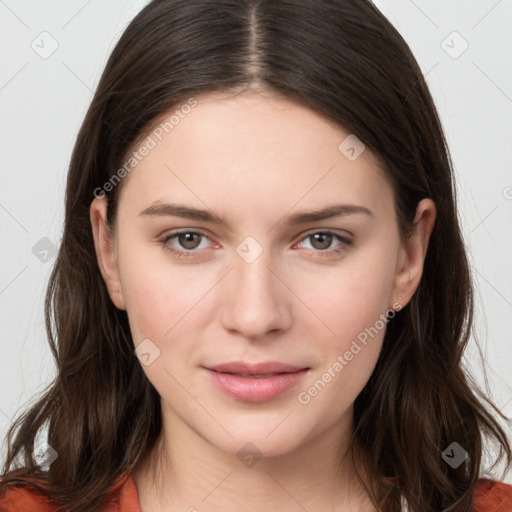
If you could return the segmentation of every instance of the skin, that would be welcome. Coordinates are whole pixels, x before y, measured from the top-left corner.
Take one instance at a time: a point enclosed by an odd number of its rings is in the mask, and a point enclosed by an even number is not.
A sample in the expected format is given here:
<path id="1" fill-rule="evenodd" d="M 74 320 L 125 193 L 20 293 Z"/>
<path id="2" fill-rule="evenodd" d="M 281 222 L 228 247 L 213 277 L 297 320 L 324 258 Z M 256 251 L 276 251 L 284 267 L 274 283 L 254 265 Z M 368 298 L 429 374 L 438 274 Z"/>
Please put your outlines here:
<path id="1" fill-rule="evenodd" d="M 371 375 L 380 353 L 385 328 L 380 330 L 339 372 L 333 372 L 333 364 L 349 350 L 352 342 L 389 310 L 404 307 L 418 286 L 436 213 L 434 202 L 427 198 L 418 203 L 413 234 L 403 240 L 398 231 L 392 188 L 374 156 L 367 150 L 352 162 L 337 148 L 349 133 L 307 108 L 270 94 L 247 92 L 232 96 L 211 93 L 197 98 L 199 104 L 136 166 L 122 184 L 117 220 L 111 237 L 105 227 L 106 199 L 97 197 L 91 204 L 90 213 L 99 267 L 115 306 L 127 311 L 135 348 L 147 338 L 161 351 L 143 371 L 161 396 L 165 443 L 150 461 L 141 461 L 133 471 L 142 511 L 320 511 L 372 511 L 377 510 L 355 477 L 347 449 L 353 427 L 353 402 Z M 251 403 L 231 398 L 214 387 L 201 367 L 239 360 L 284 362 L 311 369 L 297 386 L 269 402 Z M 163 215 L 140 215 L 153 202 L 177 202 L 212 211 L 227 222 L 218 224 Z M 300 211 L 315 210 L 334 202 L 366 206 L 373 215 L 359 213 L 288 227 L 286 217 Z M 314 385 L 330 367 L 332 379 L 306 405 L 298 401 L 298 394 Z M 248 235 L 256 241 L 263 253 L 249 264 L 236 250 Z M 236 454 L 249 441 L 263 456 L 252 468 L 244 465 Z M 174 237 L 163 244 L 162 237 L 181 227 L 206 235 L 198 238 Z M 322 240 L 308 235 L 329 230 L 353 240 L 350 246 L 333 237 Z M 177 258 L 165 246 L 194 252 L 187 258 Z"/>

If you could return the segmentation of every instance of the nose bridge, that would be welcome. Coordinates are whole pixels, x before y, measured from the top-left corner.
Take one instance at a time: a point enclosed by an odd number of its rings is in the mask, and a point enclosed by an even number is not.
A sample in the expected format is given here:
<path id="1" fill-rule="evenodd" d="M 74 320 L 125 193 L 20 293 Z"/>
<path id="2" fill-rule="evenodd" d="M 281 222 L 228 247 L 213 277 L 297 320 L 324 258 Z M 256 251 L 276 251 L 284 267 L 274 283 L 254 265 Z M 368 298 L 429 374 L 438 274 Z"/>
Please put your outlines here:
<path id="1" fill-rule="evenodd" d="M 230 279 L 227 294 L 227 299 L 224 303 L 224 312 L 223 317 L 226 329 L 236 329 L 247 337 L 255 337 L 263 335 L 268 331 L 284 326 L 283 321 L 290 316 L 284 311 L 287 309 L 285 287 L 276 276 L 275 264 L 272 257 L 272 251 L 263 247 L 255 238 L 248 236 L 237 247 Z"/>

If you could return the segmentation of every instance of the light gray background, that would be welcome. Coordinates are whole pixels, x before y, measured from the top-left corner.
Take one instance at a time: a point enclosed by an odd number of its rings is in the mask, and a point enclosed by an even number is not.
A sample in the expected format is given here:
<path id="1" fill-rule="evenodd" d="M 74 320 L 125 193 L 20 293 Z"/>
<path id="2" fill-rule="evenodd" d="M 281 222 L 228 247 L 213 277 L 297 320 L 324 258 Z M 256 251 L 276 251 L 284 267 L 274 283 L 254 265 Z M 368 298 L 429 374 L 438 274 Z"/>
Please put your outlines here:
<path id="1" fill-rule="evenodd" d="M 66 172 L 75 138 L 108 56 L 128 22 L 148 2 L 140 0 L 46 0 L 0 0 L 0 235 L 1 239 L 0 292 L 0 436 L 2 440 L 0 463 L 5 457 L 4 435 L 13 417 L 50 382 L 55 371 L 44 328 L 43 303 L 45 288 L 54 259 L 52 247 L 58 244 L 61 236 Z M 443 121 L 455 165 L 460 208 L 460 217 L 475 276 L 477 309 L 476 334 L 488 363 L 487 370 L 492 397 L 505 415 L 512 417 L 512 33 L 512 0 L 376 0 L 376 4 L 405 37 L 425 74 Z M 483 375 L 474 342 L 467 353 L 467 363 L 482 384 Z"/>

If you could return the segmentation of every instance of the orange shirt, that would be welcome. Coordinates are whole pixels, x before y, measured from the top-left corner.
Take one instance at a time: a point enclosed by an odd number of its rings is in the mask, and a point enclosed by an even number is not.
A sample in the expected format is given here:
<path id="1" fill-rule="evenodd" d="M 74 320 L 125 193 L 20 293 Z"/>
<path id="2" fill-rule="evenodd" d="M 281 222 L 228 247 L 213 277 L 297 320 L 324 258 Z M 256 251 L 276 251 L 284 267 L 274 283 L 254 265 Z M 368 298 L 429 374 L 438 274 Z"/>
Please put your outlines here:
<path id="1" fill-rule="evenodd" d="M 481 478 L 478 482 L 474 496 L 473 512 L 512 512 L 512 486 L 498 481 L 485 478 Z M 28 487 L 13 486 L 0 496 L 0 512 L 54 512 L 58 509 L 49 499 L 35 489 Z M 118 479 L 112 490 L 113 496 L 101 512 L 141 512 L 135 482 L 131 476 L 131 472 L 128 472 Z"/>

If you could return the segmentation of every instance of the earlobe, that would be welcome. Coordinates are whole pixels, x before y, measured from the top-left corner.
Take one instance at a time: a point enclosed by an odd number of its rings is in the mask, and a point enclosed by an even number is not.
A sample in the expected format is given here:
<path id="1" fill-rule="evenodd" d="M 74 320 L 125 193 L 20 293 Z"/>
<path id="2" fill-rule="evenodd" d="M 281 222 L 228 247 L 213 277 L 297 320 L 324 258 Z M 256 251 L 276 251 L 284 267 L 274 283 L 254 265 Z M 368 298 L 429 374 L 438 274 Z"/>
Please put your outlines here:
<path id="1" fill-rule="evenodd" d="M 431 199 L 427 198 L 418 203 L 412 231 L 404 238 L 398 262 L 393 293 L 396 302 L 398 297 L 400 297 L 400 307 L 404 307 L 410 300 L 419 285 L 423 271 L 424 260 L 426 256 L 430 238 L 434 226 L 436 215 L 436 208 L 434 203 Z"/>
<path id="2" fill-rule="evenodd" d="M 97 197 L 92 202 L 90 208 L 90 220 L 93 233 L 96 256 L 99 268 L 108 290 L 110 296 L 115 306 L 119 309 L 125 310 L 126 306 L 120 280 L 116 256 L 115 243 L 113 237 L 109 231 L 106 223 L 107 201 L 105 197 Z"/>

